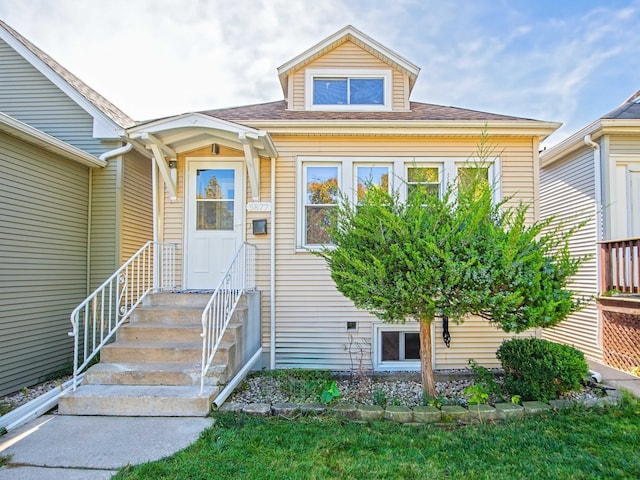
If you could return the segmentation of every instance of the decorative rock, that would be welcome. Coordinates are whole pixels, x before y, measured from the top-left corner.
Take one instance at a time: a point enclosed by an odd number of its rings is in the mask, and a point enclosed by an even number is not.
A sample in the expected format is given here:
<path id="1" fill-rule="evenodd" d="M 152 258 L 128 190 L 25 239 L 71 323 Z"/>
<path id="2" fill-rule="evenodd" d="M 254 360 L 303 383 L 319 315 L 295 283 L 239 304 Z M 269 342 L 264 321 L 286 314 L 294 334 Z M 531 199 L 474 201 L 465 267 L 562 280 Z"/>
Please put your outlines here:
<path id="1" fill-rule="evenodd" d="M 427 423 L 440 422 L 442 414 L 440 410 L 432 406 L 418 406 L 413 408 L 414 421 L 420 423 Z"/>
<path id="2" fill-rule="evenodd" d="M 461 406 L 457 405 L 445 405 L 441 407 L 442 421 L 447 422 L 453 422 L 453 421 L 469 419 L 470 415 L 469 411 Z"/>
<path id="3" fill-rule="evenodd" d="M 522 405 L 526 414 L 531 414 L 543 412 L 551 409 L 550 405 L 543 402 L 537 401 L 525 401 Z"/>
<path id="4" fill-rule="evenodd" d="M 355 405 L 350 403 L 339 403 L 331 408 L 331 411 L 337 414 L 353 420 L 356 420 L 358 416 L 357 410 Z"/>
<path id="5" fill-rule="evenodd" d="M 358 414 L 358 418 L 365 421 L 373 421 L 380 420 L 384 419 L 385 413 L 384 409 L 382 407 L 375 405 L 359 405 L 357 408 Z"/>
<path id="6" fill-rule="evenodd" d="M 499 418 L 504 419 L 509 417 L 520 416 L 524 414 L 524 408 L 519 405 L 511 403 L 495 403 L 495 408 L 498 413 Z"/>
<path id="7" fill-rule="evenodd" d="M 221 412 L 225 412 L 234 413 L 234 414 L 242 412 L 246 404 L 238 402 L 228 402 L 230 403 L 225 403 L 221 406 L 219 407 L 218 411 Z"/>
<path id="8" fill-rule="evenodd" d="M 306 414 L 314 414 L 318 415 L 322 414 L 326 412 L 327 408 L 326 404 L 321 403 L 317 402 L 307 403 L 301 405 L 300 408 L 301 413 Z"/>
<path id="9" fill-rule="evenodd" d="M 294 416 L 295 414 L 299 413 L 300 409 L 300 405 L 293 403 L 286 402 L 284 403 L 278 403 L 271 406 L 271 408 L 273 415 L 276 415 L 288 417 Z"/>
<path id="10" fill-rule="evenodd" d="M 264 403 L 252 403 L 246 405 L 242 410 L 245 414 L 254 416 L 265 417 L 269 416 L 271 413 L 271 405 Z"/>
<path id="11" fill-rule="evenodd" d="M 564 409 L 574 405 L 574 402 L 564 399 L 556 399 L 558 400 L 553 400 L 549 401 L 549 404 L 553 409 L 558 410 Z"/>
<path id="12" fill-rule="evenodd" d="M 413 422 L 413 412 L 410 408 L 402 406 L 387 406 L 385 413 L 385 419 L 399 423 L 409 423 Z"/>
<path id="13" fill-rule="evenodd" d="M 496 420 L 499 418 L 497 410 L 493 407 L 487 404 L 479 404 L 475 405 L 469 405 L 468 410 L 470 418 L 474 418 L 481 421 L 492 420 Z"/>

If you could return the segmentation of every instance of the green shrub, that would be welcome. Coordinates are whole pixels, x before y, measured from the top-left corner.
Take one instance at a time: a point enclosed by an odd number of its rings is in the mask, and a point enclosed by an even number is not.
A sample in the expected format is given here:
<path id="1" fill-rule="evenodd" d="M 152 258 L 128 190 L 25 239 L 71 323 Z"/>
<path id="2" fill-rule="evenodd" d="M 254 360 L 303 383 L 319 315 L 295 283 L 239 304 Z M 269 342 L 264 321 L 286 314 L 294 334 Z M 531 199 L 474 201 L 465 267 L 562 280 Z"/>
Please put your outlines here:
<path id="1" fill-rule="evenodd" d="M 588 372 L 588 367 L 583 353 L 572 347 L 534 338 L 514 338 L 503 342 L 499 348 L 496 355 L 501 362 L 505 373 L 504 386 L 510 394 L 520 396 L 522 400 L 538 400 L 545 401 L 558 398 L 560 394 L 580 389 L 583 381 Z"/>

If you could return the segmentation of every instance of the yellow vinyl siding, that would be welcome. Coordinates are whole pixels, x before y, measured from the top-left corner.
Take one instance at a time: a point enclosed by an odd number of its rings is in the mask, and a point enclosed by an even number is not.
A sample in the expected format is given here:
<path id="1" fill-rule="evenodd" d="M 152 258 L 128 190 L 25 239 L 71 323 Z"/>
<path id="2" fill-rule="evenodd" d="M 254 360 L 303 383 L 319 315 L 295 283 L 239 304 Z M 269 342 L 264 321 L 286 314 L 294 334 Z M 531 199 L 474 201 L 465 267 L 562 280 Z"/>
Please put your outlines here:
<path id="1" fill-rule="evenodd" d="M 357 367 L 363 354 L 363 368 L 372 368 L 371 355 L 374 317 L 355 308 L 352 303 L 337 291 L 323 260 L 308 252 L 300 251 L 297 244 L 297 181 L 299 156 L 350 157 L 404 157 L 409 162 L 416 158 L 421 160 L 451 158 L 463 160 L 474 156 L 480 136 L 464 138 L 415 136 L 398 137 L 382 136 L 295 136 L 273 135 L 273 140 L 280 155 L 276 162 L 276 362 L 278 367 L 302 367 L 350 370 Z M 502 171 L 502 191 L 504 195 L 515 195 L 515 200 L 532 203 L 531 220 L 537 208 L 534 181 L 537 156 L 530 137 L 497 137 L 491 139 L 500 155 Z M 436 339 L 436 367 L 441 368 L 465 367 L 468 358 L 474 358 L 485 365 L 496 366 L 495 351 L 506 335 L 487 323 L 473 320 L 460 326 L 452 325 L 453 347 L 447 351 L 441 341 Z M 269 348 L 270 333 L 269 329 L 270 317 L 269 292 L 270 286 L 270 242 L 273 229 L 270 212 L 246 212 L 246 240 L 257 246 L 257 285 L 262 294 L 262 342 L 266 353 Z M 211 157 L 210 148 L 178 156 L 178 201 L 170 202 L 165 193 L 163 240 L 183 244 L 184 226 L 184 179 L 185 157 L 201 156 Z M 270 159 L 260 159 L 260 202 L 270 202 Z M 267 218 L 269 235 L 264 236 L 252 235 L 252 219 Z M 219 156 L 243 156 L 242 151 L 220 151 Z M 357 321 L 356 331 L 347 331 L 346 321 Z M 251 200 L 252 194 L 247 184 L 247 201 Z"/>
<path id="2" fill-rule="evenodd" d="M 637 156 L 640 162 L 640 135 L 616 136 L 615 135 L 610 137 L 609 144 L 610 154 L 617 155 L 633 155 Z"/>
<path id="3" fill-rule="evenodd" d="M 442 339 L 442 322 L 439 318 L 434 322 L 435 328 L 434 340 L 435 344 L 435 368 L 439 369 L 458 368 L 468 367 L 468 360 L 472 359 L 480 364 L 489 368 L 499 367 L 500 363 L 496 357 L 496 350 L 505 339 L 513 338 L 514 334 L 508 334 L 479 317 L 469 317 L 461 324 L 456 324 L 452 321 L 449 322 L 449 332 L 451 337 L 450 348 L 446 347 Z M 522 336 L 534 336 L 534 331 L 523 333 Z"/>
<path id="4" fill-rule="evenodd" d="M 392 69 L 392 67 L 364 49 L 349 40 L 339 46 L 294 72 L 290 73 L 293 79 L 293 92 L 289 92 L 290 100 L 289 109 L 305 110 L 305 70 L 318 68 L 347 69 Z M 406 74 L 393 68 L 392 95 L 392 110 L 408 110 L 408 78 Z"/>
<path id="5" fill-rule="evenodd" d="M 423 159 L 451 157 L 465 159 L 473 156 L 479 138 L 456 139 L 454 144 L 451 138 L 413 137 L 394 138 L 388 137 L 295 137 L 273 136 L 280 155 L 277 161 L 277 266 L 276 289 L 277 321 L 277 366 L 318 367 L 345 370 L 352 369 L 355 344 L 372 345 L 372 325 L 376 319 L 365 312 L 356 310 L 350 301 L 337 291 L 323 260 L 309 253 L 296 251 L 296 167 L 297 156 L 311 156 L 406 157 L 409 162 L 416 157 Z M 488 324 L 472 321 L 467 325 L 455 326 L 453 348 L 447 352 L 441 341 L 436 341 L 436 364 L 438 368 L 464 367 L 468 358 L 477 357 L 478 362 L 496 365 L 495 350 L 507 336 Z M 514 194 L 517 201 L 531 202 L 534 207 L 534 156 L 531 138 L 491 138 L 500 153 L 502 169 L 502 190 L 505 195 Z M 357 332 L 346 331 L 346 321 L 357 321 Z M 365 368 L 371 368 L 370 348 L 366 348 Z"/>
<path id="6" fill-rule="evenodd" d="M 547 218 L 554 215 L 558 221 L 565 222 L 568 228 L 587 218 L 589 222 L 575 234 L 570 243 L 571 252 L 576 255 L 592 255 L 591 259 L 584 263 L 569 287 L 587 298 L 598 294 L 596 248 L 595 185 L 595 176 L 592 150 L 585 148 L 566 160 L 557 162 L 541 170 L 541 218 Z M 542 337 L 552 341 L 568 344 L 580 349 L 589 357 L 598 360 L 602 359 L 599 316 L 594 300 L 591 300 L 586 308 L 571 315 L 556 328 L 542 330 Z"/>
<path id="7" fill-rule="evenodd" d="M 271 224 L 271 211 L 246 211 L 245 241 L 256 246 L 256 287 L 261 293 L 262 344 L 266 355 L 269 351 L 270 319 L 270 264 L 271 254 L 270 249 L 274 226 Z M 270 185 L 271 181 L 271 159 L 260 158 L 260 184 L 259 201 L 263 203 L 269 203 L 271 199 Z M 252 221 L 259 219 L 267 219 L 267 235 L 254 235 Z M 249 181 L 247 187 L 246 202 L 252 201 L 253 195 Z"/>

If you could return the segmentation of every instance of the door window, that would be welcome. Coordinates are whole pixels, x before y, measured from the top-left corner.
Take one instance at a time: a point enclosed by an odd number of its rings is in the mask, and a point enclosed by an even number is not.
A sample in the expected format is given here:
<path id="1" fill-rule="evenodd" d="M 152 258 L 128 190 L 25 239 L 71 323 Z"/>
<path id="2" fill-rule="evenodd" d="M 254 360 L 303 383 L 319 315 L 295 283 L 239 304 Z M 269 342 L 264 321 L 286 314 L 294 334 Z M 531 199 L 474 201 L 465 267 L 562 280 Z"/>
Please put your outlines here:
<path id="1" fill-rule="evenodd" d="M 235 171 L 231 169 L 199 169 L 196 173 L 196 230 L 233 230 L 234 226 L 235 192 Z"/>

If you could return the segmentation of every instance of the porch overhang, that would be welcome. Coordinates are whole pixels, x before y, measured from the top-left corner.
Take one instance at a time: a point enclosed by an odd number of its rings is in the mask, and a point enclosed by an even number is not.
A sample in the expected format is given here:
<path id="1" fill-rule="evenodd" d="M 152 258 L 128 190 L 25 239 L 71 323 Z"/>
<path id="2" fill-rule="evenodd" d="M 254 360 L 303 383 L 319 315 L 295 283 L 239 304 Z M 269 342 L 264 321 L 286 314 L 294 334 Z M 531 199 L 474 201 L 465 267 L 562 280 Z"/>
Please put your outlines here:
<path id="1" fill-rule="evenodd" d="M 149 149 L 161 175 L 170 198 L 174 202 L 177 198 L 177 187 L 174 178 L 171 174 L 170 162 L 177 160 L 179 154 L 195 150 L 209 145 L 216 144 L 243 151 L 251 189 L 253 201 L 260 201 L 259 177 L 260 157 L 277 158 L 277 151 L 267 132 L 197 113 L 188 113 L 177 116 L 147 122 L 127 129 L 127 136 L 131 139 L 142 143 Z"/>

